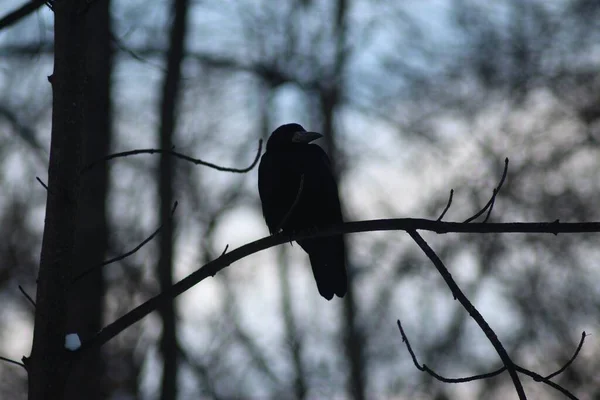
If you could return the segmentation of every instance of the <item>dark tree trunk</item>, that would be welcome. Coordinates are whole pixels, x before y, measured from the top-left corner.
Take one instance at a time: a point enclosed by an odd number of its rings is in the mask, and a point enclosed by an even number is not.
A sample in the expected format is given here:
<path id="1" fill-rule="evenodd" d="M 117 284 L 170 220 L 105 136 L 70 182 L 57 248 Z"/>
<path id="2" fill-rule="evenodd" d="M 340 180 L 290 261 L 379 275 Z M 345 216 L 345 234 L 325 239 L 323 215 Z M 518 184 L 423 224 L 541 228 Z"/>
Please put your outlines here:
<path id="1" fill-rule="evenodd" d="M 186 33 L 186 19 L 189 6 L 188 0 L 175 0 L 173 4 L 173 19 L 166 71 L 163 85 L 161 111 L 160 140 L 162 149 L 170 149 L 173 144 L 173 136 L 176 126 L 177 104 L 181 74 L 181 67 L 184 51 L 184 44 Z M 160 309 L 163 325 L 162 335 L 160 339 L 160 349 L 163 360 L 163 366 L 161 388 L 161 400 L 174 400 L 177 395 L 177 379 L 178 359 L 176 325 L 177 320 L 176 315 L 175 302 L 170 302 Z M 158 275 L 161 292 L 173 285 L 173 223 L 166 223 L 160 237 L 160 255 L 158 267 Z M 159 181 L 160 215 L 161 221 L 170 221 L 170 213 L 173 203 L 173 181 L 174 177 L 173 158 L 163 155 L 160 159 Z"/>
<path id="2" fill-rule="evenodd" d="M 55 22 L 54 32 L 55 46 L 54 71 L 51 79 L 53 90 L 53 108 L 46 212 L 36 298 L 36 310 L 33 343 L 31 355 L 27 363 L 29 375 L 29 399 L 63 399 L 65 384 L 72 358 L 64 346 L 68 311 L 67 292 L 72 274 L 73 253 L 79 192 L 79 173 L 81 166 L 81 146 L 84 127 L 85 105 L 85 20 L 79 12 L 85 1 L 63 0 L 56 3 L 54 8 Z"/>
<path id="3" fill-rule="evenodd" d="M 344 86 L 344 67 L 347 60 L 347 52 L 345 48 L 347 39 L 346 34 L 347 30 L 346 21 L 348 10 L 347 0 L 337 0 L 335 22 L 335 36 L 336 55 L 332 69 L 331 86 L 322 89 L 320 96 L 321 114 L 323 118 L 323 131 L 330 157 L 332 161 L 334 174 L 338 182 L 343 168 L 343 164 L 337 148 L 334 125 L 335 109 L 343 97 L 341 91 Z M 357 321 L 357 304 L 354 295 L 353 284 L 354 276 L 352 267 L 348 262 L 348 255 L 345 254 L 348 273 L 348 290 L 344 300 L 344 313 L 345 325 L 343 329 L 345 351 L 347 360 L 350 365 L 350 372 L 347 383 L 348 390 L 353 398 L 357 400 L 366 400 L 366 358 L 363 351 L 365 342 Z M 345 207 L 342 202 L 342 212 Z"/>
<path id="4" fill-rule="evenodd" d="M 297 327 L 292 305 L 292 298 L 289 273 L 289 267 L 287 253 L 287 249 L 281 246 L 277 248 L 278 261 L 277 263 L 281 287 L 283 316 L 285 327 L 285 337 L 290 349 L 294 372 L 294 399 L 301 400 L 306 399 L 308 390 L 306 369 L 305 364 L 302 358 L 303 342 Z"/>
<path id="5" fill-rule="evenodd" d="M 100 158 L 108 153 L 112 134 L 110 93 L 112 64 L 112 53 L 110 35 L 109 0 L 96 2 L 85 15 L 87 48 L 86 59 L 87 82 L 86 87 L 86 112 L 85 131 L 83 141 L 83 157 L 84 165 Z M 104 259 L 107 251 L 108 237 L 106 218 L 106 207 L 108 176 L 108 163 L 100 163 L 81 177 L 81 186 L 73 271 L 76 273 Z M 105 284 L 102 269 L 98 269 L 75 285 L 69 292 L 68 332 L 78 332 L 84 339 L 98 332 L 103 326 Z M 105 365 L 102 359 L 100 348 L 91 348 L 75 364 L 68 379 L 65 399 L 102 399 L 110 397 L 111 393 L 106 391 Z"/>
<path id="6" fill-rule="evenodd" d="M 363 351 L 365 341 L 358 326 L 357 306 L 353 288 L 353 279 L 354 275 L 346 253 L 346 263 L 348 271 L 348 290 L 344 300 L 344 315 L 345 325 L 343 329 L 345 352 L 350 368 L 350 372 L 347 385 L 349 391 L 354 399 L 358 400 L 362 400 L 366 399 L 366 360 Z M 335 88 L 321 92 L 321 99 L 322 115 L 324 119 L 323 131 L 330 157 L 332 161 L 334 174 L 338 183 L 342 163 L 339 156 L 335 139 L 335 131 L 333 127 L 335 112 L 334 114 L 335 106 L 339 101 L 339 97 Z"/>

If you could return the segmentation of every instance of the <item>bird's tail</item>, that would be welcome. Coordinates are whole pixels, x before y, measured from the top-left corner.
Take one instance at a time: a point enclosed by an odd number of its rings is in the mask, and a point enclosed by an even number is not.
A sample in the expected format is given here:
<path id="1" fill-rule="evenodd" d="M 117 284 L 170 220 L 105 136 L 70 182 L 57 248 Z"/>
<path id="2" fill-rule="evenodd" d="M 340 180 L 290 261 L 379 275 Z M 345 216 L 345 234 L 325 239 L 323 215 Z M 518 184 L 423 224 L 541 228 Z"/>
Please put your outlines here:
<path id="1" fill-rule="evenodd" d="M 331 300 L 335 294 L 339 297 L 343 297 L 347 291 L 347 277 L 345 263 L 345 255 L 343 238 L 339 237 L 332 237 L 306 241 L 302 241 L 301 245 L 309 255 L 312 269 L 319 292 L 326 300 Z"/>

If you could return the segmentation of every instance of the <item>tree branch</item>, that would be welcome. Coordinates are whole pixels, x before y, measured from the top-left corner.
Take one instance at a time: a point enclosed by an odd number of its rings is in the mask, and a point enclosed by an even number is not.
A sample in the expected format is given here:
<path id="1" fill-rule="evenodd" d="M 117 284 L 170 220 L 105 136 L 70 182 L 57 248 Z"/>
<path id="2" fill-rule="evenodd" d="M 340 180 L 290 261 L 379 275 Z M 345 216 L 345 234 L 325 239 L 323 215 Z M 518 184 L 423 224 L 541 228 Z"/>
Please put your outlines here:
<path id="1" fill-rule="evenodd" d="M 1 18 L 0 19 L 0 30 L 4 29 L 18 22 L 22 19 L 26 17 L 35 11 L 47 2 L 43 0 L 31 0 L 20 7 L 10 12 Z"/>
<path id="2" fill-rule="evenodd" d="M 579 353 L 584 343 L 586 335 L 586 331 L 583 331 L 581 337 L 579 344 L 571 358 L 560 369 L 546 376 L 545 379 L 550 379 L 560 374 L 566 370 L 571 363 L 575 360 Z"/>
<path id="3" fill-rule="evenodd" d="M 578 398 L 569 391 L 558 384 L 534 372 L 524 368 L 518 365 L 515 365 L 516 370 L 521 373 L 531 377 L 537 382 L 542 382 L 560 392 L 572 400 L 578 400 Z"/>
<path id="4" fill-rule="evenodd" d="M 260 140 L 255 158 L 251 165 L 245 168 L 230 168 L 221 166 L 185 155 L 176 151 L 164 149 L 139 149 L 117 153 L 111 154 L 93 162 L 84 167 L 81 172 L 85 173 L 96 165 L 102 162 L 106 162 L 116 158 L 144 154 L 166 154 L 191 162 L 196 165 L 203 165 L 224 172 L 241 173 L 245 173 L 254 168 L 259 161 L 262 149 L 262 140 Z"/>
<path id="5" fill-rule="evenodd" d="M 520 400 L 526 400 L 526 395 L 524 389 L 516 370 L 515 365 L 503 346 L 496 334 L 484 318 L 468 299 L 460 289 L 443 263 L 434 251 L 416 230 L 408 230 L 408 233 L 411 237 L 432 262 L 450 289 L 455 299 L 457 299 L 475 321 L 491 343 L 500 357 L 512 380 Z"/>
<path id="6" fill-rule="evenodd" d="M 36 305 L 34 300 L 25 292 L 24 288 L 20 285 L 18 285 L 19 290 L 20 290 L 23 295 L 32 305 L 35 310 L 36 306 Z"/>
<path id="7" fill-rule="evenodd" d="M 0 356 L 0 360 L 4 361 L 8 363 L 14 364 L 20 366 L 26 370 L 27 370 L 25 364 L 19 362 L 11 359 Z"/>
<path id="8" fill-rule="evenodd" d="M 42 185 L 44 189 L 48 190 L 48 187 L 40 178 L 36 176 L 36 180 Z"/>
<path id="9" fill-rule="evenodd" d="M 493 194 L 487 204 L 479 211 L 474 215 L 463 222 L 468 223 L 476 219 L 483 214 L 487 210 L 487 214 L 483 222 L 487 222 L 492 210 L 495 203 L 495 200 L 504 182 L 507 175 L 509 159 L 505 157 L 505 164 L 504 168 L 503 173 L 497 187 L 493 190 Z"/>
<path id="10" fill-rule="evenodd" d="M 449 198 L 447 204 L 444 209 L 443 211 L 437 219 L 436 221 L 441 221 L 449 209 L 452 203 L 454 191 L 455 190 L 451 189 L 450 192 Z"/>
<path id="11" fill-rule="evenodd" d="M 138 251 L 146 244 L 152 240 L 162 229 L 166 221 L 164 221 L 155 231 L 140 243 L 136 247 L 129 251 L 125 253 L 110 259 L 97 264 L 93 265 L 82 272 L 73 278 L 71 283 L 74 284 L 95 270 L 104 266 L 124 259 L 132 255 Z M 170 216 L 173 215 L 179 203 L 175 202 L 171 211 Z"/>
<path id="12" fill-rule="evenodd" d="M 169 289 L 150 299 L 116 320 L 97 333 L 94 337 L 84 343 L 78 353 L 87 349 L 99 347 L 156 309 L 162 304 L 173 299 L 209 276 L 213 276 L 218 272 L 244 257 L 289 241 L 332 236 L 349 233 L 373 231 L 402 230 L 408 231 L 423 230 L 439 233 L 459 232 L 464 233 L 498 233 L 502 232 L 539 233 L 553 233 L 600 232 L 600 222 L 570 223 L 561 223 L 557 221 L 550 223 L 468 223 L 446 222 L 422 219 L 402 218 L 400 219 L 385 219 L 349 222 L 329 227 L 316 232 L 300 232 L 289 235 L 277 234 L 265 237 L 237 248 L 208 263 L 175 284 Z"/>
<path id="13" fill-rule="evenodd" d="M 505 371 L 506 367 L 504 366 L 494 371 L 487 373 L 460 378 L 447 378 L 440 375 L 435 372 L 428 367 L 424 364 L 420 365 L 406 335 L 402 327 L 400 320 L 397 320 L 397 324 L 399 328 L 402 340 L 406 345 L 408 351 L 416 368 L 421 371 L 427 373 L 434 378 L 442 382 L 447 383 L 461 383 L 490 378 L 498 375 Z"/>

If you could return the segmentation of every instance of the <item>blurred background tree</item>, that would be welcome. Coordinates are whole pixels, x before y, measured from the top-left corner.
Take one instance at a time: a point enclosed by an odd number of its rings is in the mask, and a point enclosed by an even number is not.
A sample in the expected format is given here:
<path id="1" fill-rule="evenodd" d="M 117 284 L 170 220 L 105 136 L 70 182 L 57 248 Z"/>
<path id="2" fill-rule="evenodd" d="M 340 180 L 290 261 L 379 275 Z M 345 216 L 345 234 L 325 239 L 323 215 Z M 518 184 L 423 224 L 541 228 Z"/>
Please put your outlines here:
<path id="1" fill-rule="evenodd" d="M 600 3 L 591 0 L 511 1 L 444 0 L 427 2 L 347 1 L 286 1 L 166 2 L 154 4 L 98 0 L 89 8 L 91 90 L 86 155 L 90 160 L 109 151 L 165 146 L 224 165 L 246 166 L 254 155 L 256 143 L 281 123 L 296 122 L 327 135 L 322 143 L 334 160 L 347 220 L 404 216 L 436 218 L 444 207 L 450 187 L 456 191 L 447 220 L 463 220 L 486 202 L 508 156 L 511 161 L 509 175 L 492 215 L 494 221 L 597 221 L 599 196 L 600 75 Z M 400 317 L 420 360 L 445 375 L 455 377 L 487 371 L 500 365 L 495 353 L 425 259 L 402 232 L 380 232 L 348 235 L 351 290 L 344 301 L 325 302 L 317 293 L 306 257 L 297 246 L 285 246 L 249 257 L 182 295 L 171 310 L 162 310 L 130 328 L 75 370 L 68 389 L 70 398 L 93 395 L 105 399 L 272 398 L 350 398 L 503 399 L 514 394 L 507 376 L 456 386 L 442 384 L 415 370 L 394 324 Z M 157 226 L 176 199 L 180 205 L 170 230 L 134 255 L 80 282 L 73 290 L 73 329 L 88 335 L 164 287 L 230 248 L 267 234 L 257 196 L 256 171 L 243 175 L 226 174 L 173 160 L 167 165 L 159 157 L 139 156 L 112 161 L 83 183 L 79 269 L 134 247 Z M 597 332 L 600 301 L 596 235 L 453 235 L 427 237 L 473 302 L 498 333 L 515 360 L 542 374 L 552 372 L 569 358 L 582 331 Z M 46 7 L 0 32 L 0 230 L 0 294 L 2 298 L 0 354 L 18 359 L 29 351 L 33 313 L 16 285 L 34 293 L 46 193 L 34 180 L 47 169 L 51 92 L 45 77 L 52 72 L 52 14 Z M 599 397 L 600 346 L 590 337 L 577 361 L 557 380 L 584 400 Z M 24 371 L 0 362 L 0 392 L 3 398 L 26 398 Z M 548 388 L 524 379 L 531 398 L 562 398 Z M 19 7 L 20 1 L 9 0 L 6 11 Z"/>

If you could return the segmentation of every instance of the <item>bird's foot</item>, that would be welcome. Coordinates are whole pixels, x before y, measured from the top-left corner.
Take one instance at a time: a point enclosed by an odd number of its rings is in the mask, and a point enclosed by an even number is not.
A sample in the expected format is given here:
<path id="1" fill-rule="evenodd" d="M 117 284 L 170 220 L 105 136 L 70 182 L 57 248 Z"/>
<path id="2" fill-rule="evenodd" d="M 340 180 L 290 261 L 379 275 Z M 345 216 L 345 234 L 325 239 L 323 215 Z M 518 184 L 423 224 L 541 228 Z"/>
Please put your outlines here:
<path id="1" fill-rule="evenodd" d="M 293 246 L 293 236 L 297 233 L 299 232 L 295 231 L 290 231 L 286 230 L 285 232 L 282 228 L 280 228 L 273 234 L 279 235 L 279 234 L 287 236 L 290 244 L 291 245 Z"/>

